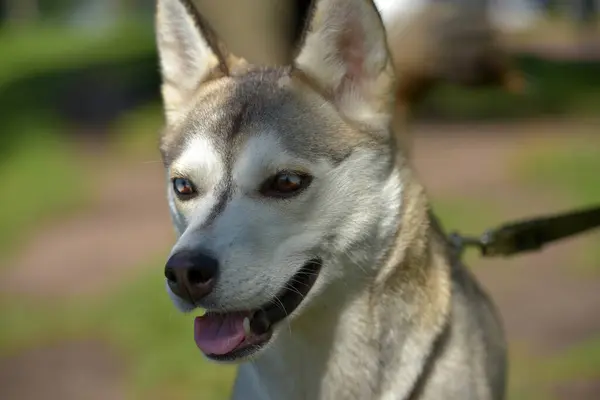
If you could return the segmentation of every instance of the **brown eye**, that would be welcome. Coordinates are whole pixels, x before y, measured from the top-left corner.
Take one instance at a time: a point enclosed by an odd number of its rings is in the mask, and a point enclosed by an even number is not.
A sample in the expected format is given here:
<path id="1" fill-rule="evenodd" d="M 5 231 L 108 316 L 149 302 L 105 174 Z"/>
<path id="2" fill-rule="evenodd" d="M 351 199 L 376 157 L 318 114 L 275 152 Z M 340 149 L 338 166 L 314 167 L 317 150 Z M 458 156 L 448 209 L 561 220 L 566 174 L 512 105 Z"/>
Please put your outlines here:
<path id="1" fill-rule="evenodd" d="M 290 197 L 299 193 L 311 183 L 312 179 L 310 175 L 304 173 L 284 171 L 277 174 L 266 180 L 263 184 L 260 191 L 264 196 L 284 198 Z"/>
<path id="2" fill-rule="evenodd" d="M 188 198 L 196 193 L 195 189 L 191 182 L 184 178 L 175 178 L 172 180 L 174 192 L 181 198 Z"/>

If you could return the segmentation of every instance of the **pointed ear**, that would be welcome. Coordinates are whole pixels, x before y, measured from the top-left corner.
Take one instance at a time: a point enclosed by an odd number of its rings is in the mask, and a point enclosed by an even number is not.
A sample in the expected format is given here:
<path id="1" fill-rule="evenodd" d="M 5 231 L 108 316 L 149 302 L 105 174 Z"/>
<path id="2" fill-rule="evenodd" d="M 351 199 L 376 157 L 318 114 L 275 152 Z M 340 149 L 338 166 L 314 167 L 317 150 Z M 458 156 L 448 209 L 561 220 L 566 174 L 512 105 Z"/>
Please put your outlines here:
<path id="1" fill-rule="evenodd" d="M 295 61 L 295 67 L 300 70 L 318 85 L 320 89 L 327 93 L 344 116 L 359 123 L 376 124 L 388 124 L 393 111 L 395 81 L 393 69 L 387 46 L 384 27 L 380 16 L 372 0 L 316 0 L 305 36 L 304 42 Z"/>
<path id="2" fill-rule="evenodd" d="M 168 121 L 173 121 L 183 112 L 187 104 L 200 84 L 211 79 L 229 75 L 231 68 L 236 64 L 243 64 L 244 61 L 231 55 L 217 37 L 212 29 L 199 13 L 190 0 L 157 0 L 156 25 L 157 44 L 162 75 L 162 92 L 166 115 Z"/>

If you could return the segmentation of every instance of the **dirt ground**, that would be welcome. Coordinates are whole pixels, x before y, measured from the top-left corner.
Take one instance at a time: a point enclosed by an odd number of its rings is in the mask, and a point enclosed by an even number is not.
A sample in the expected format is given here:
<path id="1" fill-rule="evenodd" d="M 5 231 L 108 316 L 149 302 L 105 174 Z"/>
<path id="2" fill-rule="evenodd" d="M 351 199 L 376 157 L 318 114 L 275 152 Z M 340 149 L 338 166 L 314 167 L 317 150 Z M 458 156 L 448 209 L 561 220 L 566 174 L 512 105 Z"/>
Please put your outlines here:
<path id="1" fill-rule="evenodd" d="M 107 290 L 120 280 L 135 272 L 135 268 L 165 251 L 174 238 L 174 231 L 171 227 L 162 179 L 163 175 L 162 164 L 158 162 L 133 162 L 123 165 L 112 165 L 98 177 L 96 199 L 91 207 L 44 229 L 34 235 L 26 249 L 11 260 L 7 273 L 0 283 L 0 290 L 28 296 L 60 296 L 67 297 L 77 294 L 94 294 L 100 290 Z"/>
<path id="2" fill-rule="evenodd" d="M 17 356 L 3 360 L 0 364 L 0 398 L 7 400 L 38 400 L 42 399 L 57 400 L 67 399 L 106 400 L 123 400 L 125 391 L 123 387 L 124 369 L 118 361 L 117 356 L 113 350 L 102 343 L 90 342 L 72 342 L 39 349 L 31 349 Z"/>
<path id="3" fill-rule="evenodd" d="M 85 211 L 37 233 L 23 252 L 13 260 L 10 267 L 2 270 L 0 293 L 43 298 L 108 291 L 125 276 L 132 276 L 149 261 L 168 248 L 174 238 L 164 198 L 163 176 L 160 163 L 136 163 L 112 169 L 100 180 L 98 201 Z M 496 302 L 503 316 L 509 338 L 512 342 L 523 343 L 536 354 L 552 354 L 574 343 L 600 333 L 600 280 L 572 273 L 569 268 L 579 248 L 576 242 L 569 240 L 538 253 L 509 259 L 478 260 L 475 271 Z M 537 140 L 563 140 L 564 126 L 554 121 L 543 123 L 436 126 L 418 125 L 415 137 L 415 166 L 432 197 L 455 196 L 489 199 L 501 204 L 498 221 L 557 210 L 568 205 L 552 194 L 531 190 L 516 182 L 510 170 L 511 159 L 527 143 Z M 118 399 L 122 397 L 122 361 L 100 344 L 75 342 L 52 348 L 34 349 L 0 362 L 0 397 L 8 399 Z M 566 383 L 557 388 L 557 396 L 573 400 L 600 398 L 600 380 Z M 78 384 L 72 384 L 74 378 L 66 381 L 66 376 L 77 377 Z"/>

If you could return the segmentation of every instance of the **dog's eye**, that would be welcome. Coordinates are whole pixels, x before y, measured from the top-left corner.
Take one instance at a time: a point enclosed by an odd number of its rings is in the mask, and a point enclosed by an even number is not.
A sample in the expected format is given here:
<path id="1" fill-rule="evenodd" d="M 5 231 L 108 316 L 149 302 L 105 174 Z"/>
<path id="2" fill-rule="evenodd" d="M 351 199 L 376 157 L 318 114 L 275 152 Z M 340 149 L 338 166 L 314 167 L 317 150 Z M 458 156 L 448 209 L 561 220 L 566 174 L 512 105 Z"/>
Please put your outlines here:
<path id="1" fill-rule="evenodd" d="M 195 194 L 196 191 L 192 183 L 188 179 L 178 177 L 172 180 L 173 188 L 176 194 L 181 198 L 188 198 Z"/>
<path id="2" fill-rule="evenodd" d="M 312 177 L 305 173 L 285 171 L 276 174 L 265 181 L 259 191 L 265 196 L 283 198 L 290 197 L 297 194 L 307 187 L 312 182 Z"/>

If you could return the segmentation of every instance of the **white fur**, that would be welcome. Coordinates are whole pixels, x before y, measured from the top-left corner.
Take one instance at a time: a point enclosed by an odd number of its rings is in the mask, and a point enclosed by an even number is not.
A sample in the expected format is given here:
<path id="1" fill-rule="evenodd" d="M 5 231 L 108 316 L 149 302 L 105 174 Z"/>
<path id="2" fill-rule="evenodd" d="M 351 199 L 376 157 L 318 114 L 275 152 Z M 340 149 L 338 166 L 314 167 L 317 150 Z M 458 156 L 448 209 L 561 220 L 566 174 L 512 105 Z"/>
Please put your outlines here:
<path id="1" fill-rule="evenodd" d="M 200 189 L 215 186 L 225 177 L 225 169 L 222 156 L 216 149 L 207 136 L 198 134 L 192 137 L 185 145 L 185 149 L 177 160 L 174 161 L 171 166 L 171 174 L 178 174 L 189 177 Z"/>
<path id="2" fill-rule="evenodd" d="M 276 132 L 265 132 L 260 135 L 254 136 L 249 139 L 243 151 L 235 161 L 232 171 L 233 178 L 243 190 L 248 191 L 255 190 L 254 186 L 243 187 L 248 184 L 253 185 L 282 170 L 293 170 L 308 171 L 312 170 L 318 176 L 326 174 L 332 167 L 329 163 L 315 164 L 308 161 L 300 159 L 295 155 L 284 149 Z"/>

